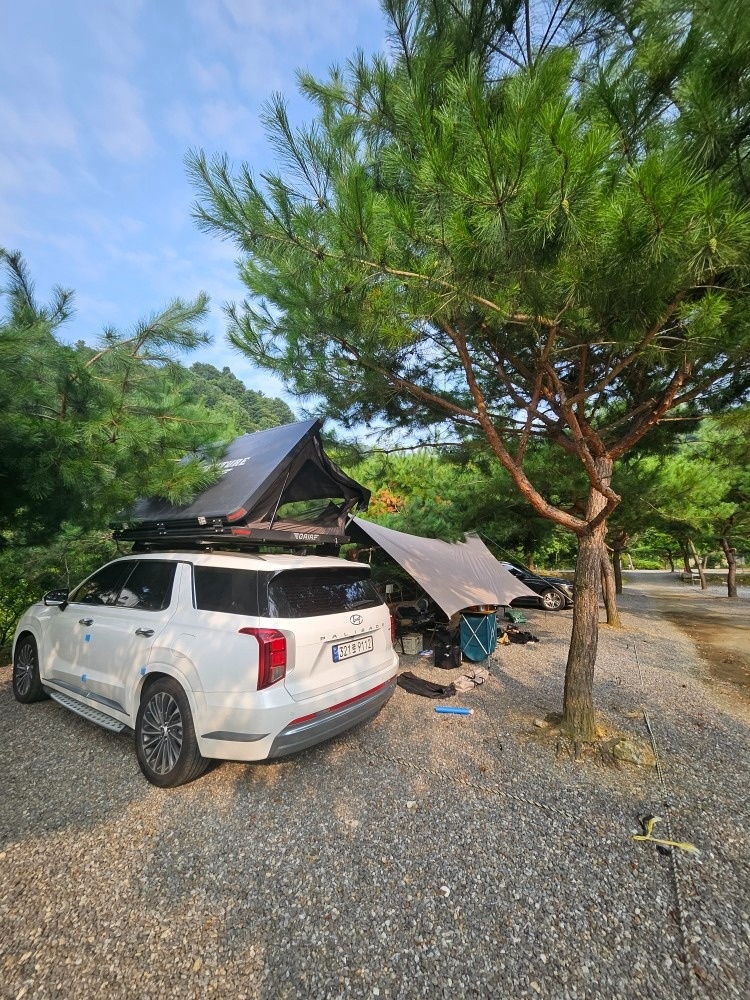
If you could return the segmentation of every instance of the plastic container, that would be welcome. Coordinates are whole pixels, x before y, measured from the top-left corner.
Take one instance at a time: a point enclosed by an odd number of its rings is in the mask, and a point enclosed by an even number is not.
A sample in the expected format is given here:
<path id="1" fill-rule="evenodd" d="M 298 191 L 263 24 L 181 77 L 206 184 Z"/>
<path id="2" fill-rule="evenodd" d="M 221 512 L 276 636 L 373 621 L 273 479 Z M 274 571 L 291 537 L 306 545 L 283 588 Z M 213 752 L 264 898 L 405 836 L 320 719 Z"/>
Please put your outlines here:
<path id="1" fill-rule="evenodd" d="M 423 647 L 423 638 L 421 634 L 417 633 L 407 633 L 402 638 L 404 655 L 416 655 L 420 653 Z M 397 646 L 401 644 L 398 642 Z"/>

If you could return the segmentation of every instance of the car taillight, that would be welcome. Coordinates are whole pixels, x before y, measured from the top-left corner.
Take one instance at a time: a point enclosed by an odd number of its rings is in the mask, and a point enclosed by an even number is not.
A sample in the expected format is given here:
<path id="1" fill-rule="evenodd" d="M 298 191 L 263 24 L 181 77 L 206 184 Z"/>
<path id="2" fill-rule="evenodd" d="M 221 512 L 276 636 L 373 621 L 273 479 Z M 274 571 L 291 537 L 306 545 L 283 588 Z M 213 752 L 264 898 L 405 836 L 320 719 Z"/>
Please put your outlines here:
<path id="1" fill-rule="evenodd" d="M 391 644 L 395 646 L 396 638 L 396 623 L 395 618 L 391 613 L 390 618 L 390 624 Z"/>
<path id="2" fill-rule="evenodd" d="M 257 690 L 262 690 L 281 680 L 285 677 L 287 665 L 287 646 L 286 637 L 278 630 L 270 629 L 246 627 L 239 630 L 241 634 L 254 636 L 257 640 L 259 645 L 258 678 Z"/>

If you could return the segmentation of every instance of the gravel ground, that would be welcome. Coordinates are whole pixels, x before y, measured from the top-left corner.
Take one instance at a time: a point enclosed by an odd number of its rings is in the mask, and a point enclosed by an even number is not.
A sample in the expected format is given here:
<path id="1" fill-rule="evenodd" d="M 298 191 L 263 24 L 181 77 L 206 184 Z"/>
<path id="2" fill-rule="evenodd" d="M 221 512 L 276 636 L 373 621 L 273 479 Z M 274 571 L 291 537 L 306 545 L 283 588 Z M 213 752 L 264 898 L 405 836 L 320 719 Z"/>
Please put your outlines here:
<path id="1" fill-rule="evenodd" d="M 277 764 L 216 766 L 191 786 L 163 793 L 141 778 L 130 741 L 93 727 L 50 702 L 22 707 L 12 699 L 9 667 L 0 671 L 0 728 L 5 769 L 0 807 L 0 997 L 83 998 L 477 997 L 626 998 L 745 998 L 750 994 L 749 707 L 730 687 L 712 683 L 690 640 L 656 613 L 651 598 L 631 591 L 622 600 L 626 628 L 616 634 L 602 627 L 595 693 L 603 729 L 648 741 L 641 710 L 646 708 L 656 737 L 670 809 L 654 769 L 609 765 L 594 753 L 556 755 L 556 739 L 533 721 L 560 708 L 570 614 L 526 613 L 539 643 L 498 648 L 487 684 L 453 701 L 476 709 L 471 717 L 437 716 L 433 703 L 400 690 L 377 719 L 328 744 Z M 644 813 L 669 814 L 674 839 L 696 843 L 702 856 L 659 854 L 654 845 L 631 840 Z M 407 656 L 402 664 L 435 681 L 458 676 Z M 653 833 L 668 838 L 664 822 Z"/>

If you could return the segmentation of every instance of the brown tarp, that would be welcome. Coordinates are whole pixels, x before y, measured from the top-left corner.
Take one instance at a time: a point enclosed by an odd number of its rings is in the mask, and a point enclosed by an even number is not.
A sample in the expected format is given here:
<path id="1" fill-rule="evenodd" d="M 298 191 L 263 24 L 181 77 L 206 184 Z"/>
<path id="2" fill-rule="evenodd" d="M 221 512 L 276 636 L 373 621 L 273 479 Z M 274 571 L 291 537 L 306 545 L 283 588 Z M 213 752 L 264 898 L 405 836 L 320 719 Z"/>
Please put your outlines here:
<path id="1" fill-rule="evenodd" d="M 358 518 L 353 518 L 353 523 L 374 542 L 388 553 L 410 576 L 414 578 L 448 616 L 468 607 L 487 605 L 507 606 L 514 598 L 524 596 L 538 596 L 504 568 L 476 535 L 467 535 L 465 542 L 451 543 L 404 533 Z"/>

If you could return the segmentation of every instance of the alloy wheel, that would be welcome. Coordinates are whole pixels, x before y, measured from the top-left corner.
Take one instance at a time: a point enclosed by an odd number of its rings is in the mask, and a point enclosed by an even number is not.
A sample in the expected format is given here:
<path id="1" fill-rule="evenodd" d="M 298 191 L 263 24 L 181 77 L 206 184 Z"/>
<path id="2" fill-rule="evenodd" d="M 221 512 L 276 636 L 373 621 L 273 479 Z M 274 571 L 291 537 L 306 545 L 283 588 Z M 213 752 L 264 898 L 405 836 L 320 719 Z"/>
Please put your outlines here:
<path id="1" fill-rule="evenodd" d="M 157 774 L 164 775 L 173 770 L 179 759 L 183 741 L 183 720 L 177 701 L 167 692 L 159 691 L 150 698 L 144 710 L 141 729 L 141 743 L 146 763 Z"/>
<path id="2" fill-rule="evenodd" d="M 544 606 L 548 610 L 559 610 L 563 605 L 564 601 L 561 595 L 554 591 L 547 591 L 542 598 Z"/>
<path id="3" fill-rule="evenodd" d="M 17 692 L 22 697 L 28 696 L 33 682 L 36 668 L 36 661 L 35 652 L 30 642 L 24 642 L 19 649 L 17 654 L 16 661 L 14 666 Z"/>

